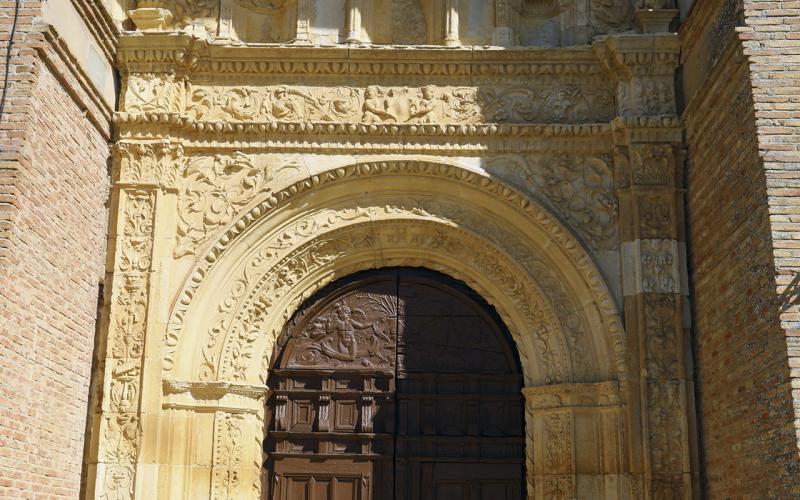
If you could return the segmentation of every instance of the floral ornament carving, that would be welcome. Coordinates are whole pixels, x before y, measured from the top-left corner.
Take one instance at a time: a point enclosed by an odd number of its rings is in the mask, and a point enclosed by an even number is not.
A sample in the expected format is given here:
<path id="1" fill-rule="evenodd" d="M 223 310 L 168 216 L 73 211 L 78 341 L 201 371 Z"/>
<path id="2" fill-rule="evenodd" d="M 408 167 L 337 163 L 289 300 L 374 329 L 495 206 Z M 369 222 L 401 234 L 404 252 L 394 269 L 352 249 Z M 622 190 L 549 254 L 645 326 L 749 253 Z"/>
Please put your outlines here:
<path id="1" fill-rule="evenodd" d="M 223 500 L 239 498 L 239 494 L 241 486 L 240 469 L 242 465 L 242 457 L 244 453 L 243 444 L 243 426 L 245 417 L 241 415 L 217 413 L 216 418 L 213 487 L 214 494 L 213 498 Z"/>
<path id="2" fill-rule="evenodd" d="M 684 449 L 683 428 L 682 385 L 680 381 L 674 380 L 649 380 L 648 385 L 649 398 L 648 403 L 649 431 L 654 472 L 671 472 L 683 470 L 683 457 Z"/>
<path id="3" fill-rule="evenodd" d="M 548 413 L 543 416 L 544 424 L 545 441 L 544 446 L 545 470 L 552 474 L 568 474 L 572 472 L 572 428 L 571 415 L 564 412 L 557 413 Z"/>
<path id="4" fill-rule="evenodd" d="M 268 191 L 268 183 L 272 178 L 272 168 L 268 165 L 256 166 L 247 155 L 237 152 L 230 155 L 224 154 L 189 158 L 180 183 L 181 191 L 178 204 L 179 218 L 175 256 L 179 257 L 193 253 L 196 245 L 214 230 L 229 223 L 237 212 L 247 205 L 256 195 Z"/>
<path id="5" fill-rule="evenodd" d="M 680 351 L 679 336 L 676 323 L 676 306 L 675 295 L 669 294 L 645 294 L 645 330 L 647 353 L 647 366 L 648 376 L 652 378 L 678 378 L 682 372 L 680 365 Z"/>
<path id="6" fill-rule="evenodd" d="M 175 185 L 183 152 L 182 145 L 162 142 L 120 142 L 115 145 L 116 157 L 119 162 L 119 178 L 120 182 L 139 183 L 152 183 L 167 187 L 171 187 Z"/>
<path id="7" fill-rule="evenodd" d="M 518 157 L 500 157 L 488 161 L 488 170 L 501 169 L 508 171 L 507 174 L 518 179 L 518 183 L 542 197 L 593 249 L 609 250 L 617 247 L 618 202 L 614 194 L 613 179 L 606 159 L 563 154 L 557 155 Z"/>
<path id="8" fill-rule="evenodd" d="M 473 87 L 461 87 L 428 85 L 421 87 L 387 87 L 372 85 L 365 88 L 343 87 L 311 87 L 282 85 L 266 87 L 194 87 L 189 92 L 186 112 L 194 120 L 309 122 L 334 122 L 376 124 L 471 124 L 492 122 L 503 123 L 574 123 L 607 122 L 613 117 L 614 101 L 612 91 L 601 85 L 596 87 L 565 85 L 554 88 L 533 89 L 525 87 L 513 87 L 499 90 L 481 91 Z"/>
<path id="9" fill-rule="evenodd" d="M 667 202 L 657 198 L 642 198 L 639 202 L 639 230 L 641 238 L 646 238 L 650 239 L 657 238 L 667 238 L 671 236 L 672 222 L 671 211 Z"/>
<path id="10" fill-rule="evenodd" d="M 646 144 L 632 148 L 631 157 L 631 163 L 633 183 L 639 185 L 672 185 L 675 174 L 674 169 L 674 160 L 671 147 L 667 145 Z"/>
<path id="11" fill-rule="evenodd" d="M 270 214 L 273 210 L 298 197 L 307 195 L 310 190 L 360 177 L 366 178 L 387 175 L 419 176 L 442 179 L 472 187 L 518 207 L 552 238 L 559 248 L 566 253 L 577 266 L 576 270 L 584 277 L 603 318 L 603 323 L 611 342 L 614 369 L 621 374 L 626 373 L 624 333 L 614 304 L 601 277 L 582 248 L 566 230 L 550 215 L 533 204 L 517 191 L 488 177 L 453 166 L 421 161 L 393 161 L 389 162 L 368 162 L 335 169 L 300 180 L 284 189 L 274 193 L 242 215 L 220 238 L 216 244 L 198 262 L 198 266 L 184 286 L 174 306 L 164 338 L 164 369 L 168 371 L 174 367 L 176 354 L 186 324 L 185 319 L 194 297 L 205 283 L 206 277 L 222 256 L 254 222 Z M 412 261 L 397 260 L 391 265 L 411 265 Z M 229 301 L 225 298 L 224 305 L 228 308 Z M 441 267 L 442 272 L 453 271 Z M 355 265 L 350 272 L 359 270 Z M 326 281 L 320 280 L 319 287 Z M 243 307 L 236 304 L 235 309 Z"/>
<path id="12" fill-rule="evenodd" d="M 643 291 L 649 293 L 664 293 L 669 294 L 679 292 L 679 286 L 677 243 L 673 239 L 642 239 L 640 244 L 641 286 Z"/>
<path id="13" fill-rule="evenodd" d="M 112 298 L 110 315 L 109 348 L 110 379 L 108 383 L 109 411 L 103 414 L 101 457 L 106 464 L 102 485 L 101 497 L 105 499 L 128 499 L 133 497 L 133 482 L 134 467 L 138 453 L 140 432 L 138 414 L 147 309 L 147 291 L 152 260 L 153 224 L 155 205 L 155 192 L 135 189 L 120 191 L 121 216 L 119 240 L 116 261 L 116 273 L 112 283 Z"/>
<path id="14" fill-rule="evenodd" d="M 337 259 L 375 246 L 375 229 L 362 223 L 347 229 L 348 233 L 336 238 L 328 236 L 301 246 L 302 239 L 295 238 L 283 240 L 296 250 L 283 259 L 271 265 L 269 273 L 260 272 L 260 280 L 244 287 L 254 299 L 242 302 L 234 320 L 222 319 L 216 328 L 231 324 L 222 356 L 221 367 L 223 376 L 245 381 L 254 343 L 258 338 L 266 336 L 273 340 L 279 331 L 263 332 L 266 315 L 263 311 L 273 304 L 262 307 L 264 297 L 281 297 L 287 295 L 292 287 L 311 273 Z M 540 295 L 534 293 L 520 279 L 518 270 L 510 269 L 468 238 L 447 236 L 443 229 L 429 221 L 432 216 L 416 201 L 406 202 L 416 207 L 410 210 L 388 204 L 382 210 L 395 216 L 408 216 L 425 217 L 425 221 L 405 221 L 395 219 L 379 233 L 393 244 L 404 244 L 443 252 L 455 256 L 486 275 L 494 276 L 498 284 L 514 298 L 518 308 L 527 319 L 559 325 Z M 545 371 L 553 378 L 567 372 L 566 350 L 560 339 L 561 329 L 552 327 L 544 330 L 550 337 L 541 341 L 545 348 L 537 355 L 546 366 Z M 218 335 L 206 348 L 200 377 L 207 377 L 216 372 L 215 365 L 218 349 Z M 573 354 L 584 366 L 594 363 L 588 354 Z M 369 221 L 379 217 L 379 209 L 369 210 Z M 424 232 L 417 233 L 420 224 L 433 226 Z"/>
<path id="15" fill-rule="evenodd" d="M 126 80 L 122 110 L 129 113 L 166 112 L 173 112 L 178 111 L 178 104 L 182 90 L 179 85 L 167 78 L 163 74 L 151 73 L 139 73 L 129 76 Z"/>

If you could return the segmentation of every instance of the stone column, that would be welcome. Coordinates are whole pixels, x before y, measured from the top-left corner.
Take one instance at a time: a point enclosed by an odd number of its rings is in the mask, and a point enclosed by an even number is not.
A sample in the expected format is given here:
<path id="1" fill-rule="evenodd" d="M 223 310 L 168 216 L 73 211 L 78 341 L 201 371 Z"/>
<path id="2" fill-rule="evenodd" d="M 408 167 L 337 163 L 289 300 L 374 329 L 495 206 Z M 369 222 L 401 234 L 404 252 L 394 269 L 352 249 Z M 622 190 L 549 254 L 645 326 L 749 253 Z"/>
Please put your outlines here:
<path id="1" fill-rule="evenodd" d="M 674 76 L 678 64 L 679 42 L 674 35 L 609 37 L 595 47 L 617 82 L 619 114 L 613 124 L 615 148 L 615 191 L 620 203 L 620 226 L 625 322 L 627 331 L 631 388 L 631 399 L 628 418 L 631 424 L 631 472 L 642 477 L 644 498 L 692 498 L 690 425 L 693 412 L 689 331 L 682 319 L 688 316 L 685 243 L 682 190 L 682 134 L 675 111 Z M 637 449 L 645 451 L 641 457 Z"/>
<path id="2" fill-rule="evenodd" d="M 362 43 L 363 21 L 362 22 L 363 9 L 362 0 L 349 0 L 347 6 L 347 43 Z"/>
<path id="3" fill-rule="evenodd" d="M 445 28 L 444 45 L 450 47 L 455 47 L 460 46 L 459 17 L 459 0 L 445 0 Z"/>
<path id="4" fill-rule="evenodd" d="M 310 43 L 310 30 L 311 8 L 311 0 L 298 0 L 297 5 L 297 21 L 295 43 L 302 43 L 300 44 Z"/>
<path id="5" fill-rule="evenodd" d="M 235 4 L 235 0 L 220 0 L 219 22 L 218 29 L 218 37 L 222 39 L 234 39 L 235 35 L 233 27 L 233 17 Z"/>
<path id="6" fill-rule="evenodd" d="M 518 7 L 516 0 L 495 0 L 495 28 L 493 34 L 492 44 L 503 47 L 509 47 L 514 45 L 515 28 L 512 21 L 516 20 L 519 14 L 518 12 L 513 12 L 513 4 Z"/>

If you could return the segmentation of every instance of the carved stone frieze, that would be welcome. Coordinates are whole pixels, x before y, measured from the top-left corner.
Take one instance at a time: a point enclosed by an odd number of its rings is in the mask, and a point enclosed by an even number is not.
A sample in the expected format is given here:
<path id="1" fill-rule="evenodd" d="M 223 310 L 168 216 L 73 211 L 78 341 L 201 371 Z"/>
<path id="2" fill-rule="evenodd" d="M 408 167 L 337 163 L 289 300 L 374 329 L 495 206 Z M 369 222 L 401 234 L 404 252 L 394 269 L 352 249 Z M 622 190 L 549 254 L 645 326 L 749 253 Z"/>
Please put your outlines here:
<path id="1" fill-rule="evenodd" d="M 609 121 L 613 114 L 613 96 L 610 89 L 599 86 L 565 84 L 556 82 L 551 86 L 538 88 L 527 86 L 502 86 L 484 90 L 476 87 L 456 86 L 389 87 L 374 85 L 364 87 L 314 87 L 310 86 L 222 87 L 196 86 L 191 88 L 187 101 L 186 115 L 197 121 L 294 122 L 319 122 L 385 124 L 466 124 L 489 123 L 592 123 Z"/>
<path id="2" fill-rule="evenodd" d="M 487 161 L 487 170 L 492 173 L 499 172 L 515 180 L 517 184 L 541 198 L 550 207 L 592 248 L 598 250 L 607 250 L 617 248 L 618 203 L 614 193 L 613 178 L 611 174 L 610 159 L 601 157 L 589 157 L 577 155 L 559 154 L 555 155 L 520 156 L 506 156 L 491 158 Z"/>

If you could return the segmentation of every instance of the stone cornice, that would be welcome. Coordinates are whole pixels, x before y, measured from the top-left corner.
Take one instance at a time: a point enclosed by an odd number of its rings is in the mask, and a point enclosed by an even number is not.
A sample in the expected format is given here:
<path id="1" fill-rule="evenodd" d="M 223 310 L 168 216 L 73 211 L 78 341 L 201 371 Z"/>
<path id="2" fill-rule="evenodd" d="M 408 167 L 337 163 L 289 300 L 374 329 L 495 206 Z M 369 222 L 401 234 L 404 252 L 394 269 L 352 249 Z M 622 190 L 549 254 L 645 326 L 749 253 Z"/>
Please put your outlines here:
<path id="1" fill-rule="evenodd" d="M 635 35 L 618 35 L 601 37 L 594 42 L 593 47 L 599 59 L 612 77 L 617 80 L 625 80 L 635 76 L 645 75 L 652 76 L 673 76 L 680 62 L 680 56 L 681 42 L 677 35 L 672 33 Z"/>
<path id="2" fill-rule="evenodd" d="M 375 46 L 347 46 L 269 45 L 216 43 L 183 33 L 125 33 L 120 39 L 118 62 L 124 72 L 154 72 L 196 74 L 235 75 L 240 78 L 244 75 L 391 75 L 435 77 L 476 77 L 497 76 L 506 77 L 536 75 L 602 75 L 603 70 L 590 46 L 555 49 L 522 48 L 508 49 L 473 47 L 466 48 Z"/>
<path id="3" fill-rule="evenodd" d="M 117 113 L 113 119 L 122 140 L 149 140 L 166 137 L 180 137 L 183 147 L 203 149 L 209 148 L 247 150 L 316 151 L 314 152 L 369 151 L 419 153 L 434 151 L 441 155 L 459 155 L 492 151 L 505 152 L 547 149 L 610 150 L 612 146 L 612 126 L 607 123 L 581 124 L 482 124 L 456 125 L 434 124 L 373 124 L 351 123 L 277 122 L 196 122 L 185 116 L 175 113 L 149 113 L 139 114 Z"/>

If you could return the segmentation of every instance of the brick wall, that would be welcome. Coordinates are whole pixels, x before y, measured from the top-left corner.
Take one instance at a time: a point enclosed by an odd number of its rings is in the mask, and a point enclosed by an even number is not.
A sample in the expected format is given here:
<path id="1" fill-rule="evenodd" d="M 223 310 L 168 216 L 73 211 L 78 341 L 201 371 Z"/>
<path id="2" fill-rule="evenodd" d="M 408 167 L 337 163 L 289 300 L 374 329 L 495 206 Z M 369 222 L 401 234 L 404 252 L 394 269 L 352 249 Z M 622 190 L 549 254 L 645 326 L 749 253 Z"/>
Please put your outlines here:
<path id="1" fill-rule="evenodd" d="M 693 324 L 702 485 L 705 498 L 796 498 L 800 491 L 800 478 L 786 326 L 781 324 L 781 298 L 776 291 L 776 274 L 783 281 L 782 261 L 797 251 L 785 225 L 799 210 L 775 208 L 792 205 L 792 200 L 777 197 L 800 194 L 782 191 L 788 169 L 773 166 L 770 152 L 787 150 L 779 140 L 764 148 L 764 120 L 787 120 L 781 105 L 764 110 L 764 97 L 754 90 L 750 63 L 736 26 L 746 22 L 741 2 L 731 0 L 699 2 L 680 31 L 685 43 L 683 55 L 683 86 L 687 108 L 684 116 L 689 152 L 687 205 L 690 272 L 692 278 Z M 789 101 L 792 97 L 785 95 L 775 103 Z"/>
<path id="2" fill-rule="evenodd" d="M 0 497 L 23 498 L 75 498 L 79 491 L 99 283 L 103 268 L 107 192 L 108 110 L 103 110 L 87 94 L 88 85 L 80 68 L 70 67 L 70 58 L 55 34 L 39 23 L 40 2 L 25 1 L 12 59 L 12 77 L 6 109 L 0 124 L 0 381 Z M 4 56 L 14 2 L 0 2 L 0 50 Z"/>

